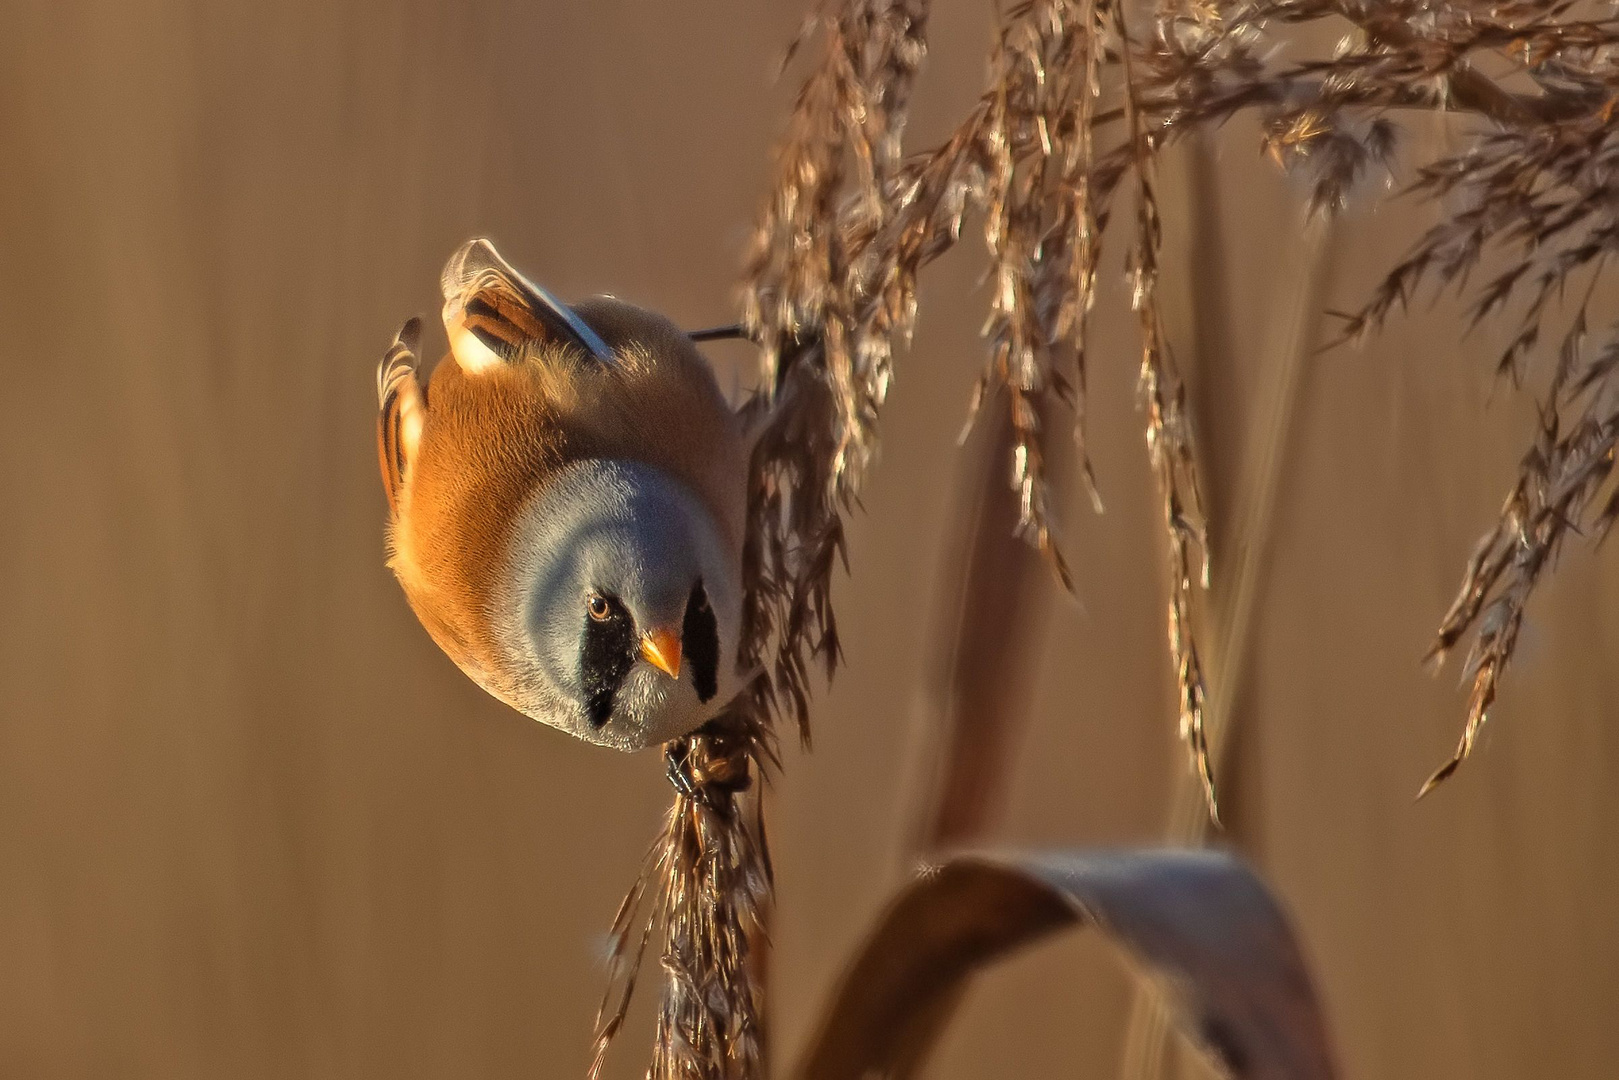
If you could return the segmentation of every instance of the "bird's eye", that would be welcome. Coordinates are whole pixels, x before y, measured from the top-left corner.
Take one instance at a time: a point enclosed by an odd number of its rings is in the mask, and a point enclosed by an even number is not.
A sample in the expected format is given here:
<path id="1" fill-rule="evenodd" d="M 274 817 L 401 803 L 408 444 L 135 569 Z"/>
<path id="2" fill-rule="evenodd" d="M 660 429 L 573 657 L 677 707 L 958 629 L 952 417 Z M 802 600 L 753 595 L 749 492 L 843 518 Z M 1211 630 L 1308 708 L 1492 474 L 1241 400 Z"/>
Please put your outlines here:
<path id="1" fill-rule="evenodd" d="M 588 600 L 588 609 L 591 618 L 597 621 L 605 621 L 609 616 L 612 610 L 610 601 L 600 594 L 592 593 Z"/>

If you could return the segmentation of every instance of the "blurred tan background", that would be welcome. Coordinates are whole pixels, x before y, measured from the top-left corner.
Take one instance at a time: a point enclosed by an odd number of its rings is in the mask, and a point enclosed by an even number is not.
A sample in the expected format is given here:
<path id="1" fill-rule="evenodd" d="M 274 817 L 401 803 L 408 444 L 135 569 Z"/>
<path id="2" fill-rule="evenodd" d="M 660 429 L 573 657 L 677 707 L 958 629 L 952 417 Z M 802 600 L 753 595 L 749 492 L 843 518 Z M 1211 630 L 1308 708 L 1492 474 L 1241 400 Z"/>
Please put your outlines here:
<path id="1" fill-rule="evenodd" d="M 0 910 L 0 1076 L 56 1078 L 579 1076 L 586 1062 L 606 928 L 668 801 L 660 761 L 580 747 L 483 697 L 430 645 L 384 568 L 373 432 L 375 358 L 406 315 L 435 310 L 438 267 L 457 243 L 479 231 L 564 296 L 608 290 L 699 326 L 732 317 L 735 273 L 793 87 L 771 77 L 802 4 L 306 0 L 248 5 L 155 0 L 11 0 L 0 43 Z M 1263 865 L 1297 916 L 1350 1078 L 1610 1077 L 1619 1058 L 1619 723 L 1619 583 L 1613 550 L 1572 546 L 1540 599 L 1481 753 L 1432 799 L 1412 805 L 1418 784 L 1450 751 L 1464 712 L 1454 667 L 1434 680 L 1419 663 L 1471 546 L 1504 495 L 1531 418 L 1456 341 L 1451 308 L 1403 321 L 1371 350 L 1320 354 L 1319 307 L 1349 305 L 1424 218 L 1359 207 L 1321 238 L 1240 124 L 1166 173 L 1174 341 L 1192 387 L 1214 518 L 1216 610 L 1230 608 L 1233 570 L 1251 550 L 1245 643 L 1209 675 L 1230 682 L 1229 837 Z M 853 528 L 853 578 L 839 586 L 849 665 L 819 704 L 813 755 L 790 746 L 771 804 L 780 893 L 774 996 L 778 1053 L 790 1060 L 846 954 L 906 869 L 936 734 L 929 706 L 964 459 L 953 441 L 980 358 L 977 235 L 928 277 L 919 335 L 890 400 L 883 457 Z M 1111 275 L 1092 378 L 1091 436 L 1106 515 L 1070 500 L 1066 541 L 1083 605 L 1058 604 L 996 839 L 1025 844 L 1122 844 L 1164 836 L 1181 773 L 1160 617 L 1163 582 L 1119 275 Z M 1132 989 L 1116 955 L 1079 935 L 982 979 L 935 1062 L 940 1077 L 1119 1075 Z M 940 3 L 913 131 L 930 142 L 978 92 L 990 5 Z M 613 1076 L 639 1075 L 649 1032 L 645 1006 L 613 1057 Z"/>

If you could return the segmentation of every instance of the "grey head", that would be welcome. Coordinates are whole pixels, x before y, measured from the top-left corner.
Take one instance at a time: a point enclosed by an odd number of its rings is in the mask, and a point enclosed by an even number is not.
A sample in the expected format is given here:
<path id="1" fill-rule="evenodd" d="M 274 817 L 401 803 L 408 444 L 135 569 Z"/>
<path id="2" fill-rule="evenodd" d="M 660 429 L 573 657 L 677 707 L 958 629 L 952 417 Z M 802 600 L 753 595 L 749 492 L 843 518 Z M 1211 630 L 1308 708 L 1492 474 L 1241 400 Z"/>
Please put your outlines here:
<path id="1" fill-rule="evenodd" d="M 533 497 L 521 516 L 512 544 L 505 609 L 497 615 L 497 633 L 516 683 L 500 695 L 526 714 L 593 743 L 631 751 L 687 734 L 711 718 L 741 689 L 735 668 L 741 605 L 740 571 L 711 514 L 687 487 L 658 469 L 631 460 L 584 459 L 567 465 Z"/>

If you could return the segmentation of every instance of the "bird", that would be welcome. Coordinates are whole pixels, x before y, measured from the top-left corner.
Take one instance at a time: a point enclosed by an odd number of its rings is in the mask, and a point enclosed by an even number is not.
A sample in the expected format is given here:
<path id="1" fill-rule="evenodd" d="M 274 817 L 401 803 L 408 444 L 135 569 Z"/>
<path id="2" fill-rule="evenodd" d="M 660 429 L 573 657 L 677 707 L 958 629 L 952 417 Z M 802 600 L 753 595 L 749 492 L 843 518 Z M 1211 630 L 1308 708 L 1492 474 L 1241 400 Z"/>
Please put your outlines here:
<path id="1" fill-rule="evenodd" d="M 378 451 L 388 509 L 387 562 L 427 634 L 474 683 L 519 712 L 593 744 L 632 752 L 687 735 L 717 716 L 749 681 L 737 664 L 743 603 L 742 562 L 747 502 L 748 432 L 694 341 L 741 334 L 730 327 L 687 335 L 666 317 L 606 295 L 568 305 L 514 269 L 486 238 L 465 243 L 447 262 L 441 278 L 448 349 L 424 386 L 419 371 L 421 318 L 406 322 L 378 364 Z"/>

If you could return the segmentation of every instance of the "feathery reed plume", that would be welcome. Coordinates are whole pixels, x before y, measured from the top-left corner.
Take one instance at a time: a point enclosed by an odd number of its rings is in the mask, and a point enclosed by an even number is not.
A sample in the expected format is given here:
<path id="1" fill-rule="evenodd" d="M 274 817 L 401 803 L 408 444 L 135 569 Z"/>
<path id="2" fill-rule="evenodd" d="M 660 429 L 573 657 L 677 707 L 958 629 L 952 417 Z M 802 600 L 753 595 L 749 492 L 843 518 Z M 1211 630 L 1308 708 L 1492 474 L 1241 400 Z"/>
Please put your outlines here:
<path id="1" fill-rule="evenodd" d="M 1619 492 L 1599 498 L 1611 475 L 1619 428 L 1619 324 L 1609 324 L 1594 355 L 1587 346 L 1589 303 L 1609 259 L 1619 252 L 1619 136 L 1611 123 L 1619 92 L 1619 21 L 1574 19 L 1575 3 L 1338 6 L 1363 29 L 1360 42 L 1339 52 L 1335 99 L 1341 107 L 1356 99 L 1466 109 L 1492 122 L 1460 151 L 1421 168 L 1409 192 L 1442 208 L 1442 217 L 1393 268 L 1361 309 L 1344 316 L 1344 337 L 1361 341 L 1426 288 L 1435 293 L 1452 286 L 1470 301 L 1470 324 L 1509 315 L 1510 339 L 1495 361 L 1496 373 L 1521 387 L 1557 302 L 1583 278 L 1586 288 L 1565 325 L 1542 404 L 1539 429 L 1496 523 L 1479 542 L 1429 655 L 1438 664 L 1469 630 L 1476 634 L 1463 670 L 1470 687 L 1465 728 L 1454 755 L 1423 784 L 1419 797 L 1453 774 L 1475 744 L 1516 644 L 1528 600 L 1568 532 L 1590 527 L 1600 539 L 1619 512 Z M 1530 76 L 1539 93 L 1513 94 L 1482 74 L 1473 61 L 1482 56 Z M 1475 285 L 1471 276 L 1488 265 L 1494 272 Z"/>
<path id="2" fill-rule="evenodd" d="M 1162 229 L 1155 189 L 1154 136 L 1143 121 L 1124 10 L 1121 4 L 1113 10 L 1119 38 L 1128 147 L 1137 188 L 1137 239 L 1129 261 L 1133 306 L 1138 316 L 1141 342 L 1140 388 L 1148 413 L 1147 446 L 1159 493 L 1163 522 L 1168 541 L 1170 584 L 1167 620 L 1170 655 L 1175 670 L 1180 733 L 1202 785 L 1209 816 L 1218 822 L 1218 809 L 1204 718 L 1205 689 L 1197 645 L 1192 628 L 1193 567 L 1200 587 L 1206 590 L 1209 584 L 1209 557 L 1185 400 L 1185 392 L 1166 341 L 1157 296 Z M 1193 544 L 1201 556 L 1193 562 Z"/>
<path id="3" fill-rule="evenodd" d="M 745 710 L 720 718 L 698 734 L 670 744 L 665 755 L 677 794 L 661 836 L 649 851 L 643 871 L 615 917 L 609 982 L 600 1012 L 590 1077 L 599 1077 L 609 1047 L 625 1018 L 642 958 L 653 935 L 660 932 L 665 942 L 662 963 L 666 978 L 648 1077 L 761 1077 L 766 1073 L 762 983 L 758 952 L 773 890 L 759 792 L 746 799 L 754 774 L 766 766 L 771 740 Z"/>
<path id="4" fill-rule="evenodd" d="M 594 1068 L 622 1020 L 638 956 L 660 934 L 666 982 L 651 1077 L 756 1077 L 764 1067 L 760 958 L 771 884 L 755 779 L 774 758 L 773 718 L 789 711 L 807 742 L 812 662 L 831 674 L 840 658 L 830 579 L 844 552 L 843 515 L 857 499 L 895 363 L 915 327 L 919 271 L 958 241 L 967 213 L 982 213 L 989 264 L 988 360 L 968 413 L 991 401 L 1006 407 L 1018 527 L 1068 583 L 1050 508 L 1045 418 L 1054 400 L 1074 408 L 1080 476 L 1095 498 L 1082 437 L 1088 318 L 1114 194 L 1133 177 L 1136 215 L 1127 265 L 1139 328 L 1141 397 L 1171 571 L 1167 626 L 1181 732 L 1212 818 L 1216 810 L 1195 619 L 1209 568 L 1188 406 L 1159 312 L 1156 156 L 1173 141 L 1246 112 L 1258 115 L 1266 155 L 1309 179 L 1311 213 L 1334 213 L 1367 178 L 1387 173 L 1408 111 L 1459 112 L 1484 122 L 1461 151 L 1420 169 L 1412 193 L 1441 207 L 1441 220 L 1344 324 L 1344 340 L 1366 338 L 1424 287 L 1455 286 L 1471 297 L 1474 322 L 1516 309 L 1516 330 L 1496 369 L 1518 382 L 1566 285 L 1598 277 L 1619 248 L 1618 20 L 1577 18 L 1573 1 L 1182 0 L 1130 19 L 1120 0 L 1024 0 L 1005 9 L 991 49 L 988 87 L 949 138 L 933 150 L 907 154 L 902 141 L 914 78 L 925 51 L 926 0 L 827 0 L 798 39 L 821 47 L 797 99 L 746 266 L 742 323 L 762 352 L 764 390 L 750 408 L 754 432 L 742 658 L 759 673 L 728 716 L 668 749 L 677 798 L 666 828 L 616 923 L 617 948 Z M 1619 514 L 1619 495 L 1607 490 L 1619 441 L 1619 324 L 1589 351 L 1584 302 L 1563 337 L 1538 435 L 1497 524 L 1480 544 L 1433 652 L 1437 658 L 1474 630 L 1468 722 L 1455 758 L 1427 786 L 1449 775 L 1470 750 L 1513 649 L 1528 599 L 1565 535 L 1585 523 L 1601 534 Z M 1307 24 L 1351 28 L 1330 56 L 1297 58 L 1276 46 Z M 1489 256 L 1507 262 L 1480 286 L 1468 276 Z M 1510 90 L 1498 70 L 1528 77 L 1534 91 Z"/>
<path id="5" fill-rule="evenodd" d="M 755 1078 L 764 1074 L 762 969 L 758 962 L 771 891 L 769 860 L 756 777 L 774 760 L 773 718 L 788 708 L 807 742 L 810 662 L 818 657 L 830 677 L 840 655 L 830 596 L 832 570 L 845 553 L 842 514 L 855 500 L 875 443 L 876 418 L 889 384 L 894 347 L 908 337 L 914 309 L 915 252 L 908 273 L 889 266 L 879 288 L 870 282 L 876 269 L 860 261 L 872 240 L 887 227 L 910 88 L 923 55 L 927 4 L 921 0 L 853 0 L 834 15 L 823 12 L 807 26 L 802 41 L 819 29 L 823 53 L 799 97 L 778 163 L 778 181 L 749 256 L 743 323 L 761 349 L 765 389 L 748 410 L 757 435 L 751 464 L 741 663 L 758 670 L 748 691 L 729 714 L 667 750 L 677 795 L 666 827 L 615 922 L 612 970 L 600 1017 L 592 1077 L 598 1073 L 625 1014 L 640 958 L 653 936 L 663 936 L 665 983 L 649 1078 Z M 752 814 L 744 810 L 742 793 L 752 786 Z"/>
<path id="6" fill-rule="evenodd" d="M 1120 42 L 1100 52 L 1121 86 L 1122 106 L 1090 114 L 1096 129 L 1122 120 L 1128 129 L 1121 141 L 1092 157 L 1088 184 L 1105 199 L 1126 171 L 1135 173 L 1138 193 L 1137 233 L 1131 261 L 1132 299 L 1141 320 L 1149 427 L 1173 431 L 1182 411 L 1173 379 L 1161 383 L 1156 408 L 1152 358 L 1166 356 L 1153 312 L 1157 215 L 1151 204 L 1151 161 L 1163 147 L 1195 130 L 1215 128 L 1241 112 L 1257 113 L 1267 156 L 1310 180 L 1310 213 L 1334 213 L 1368 177 L 1387 174 L 1399 140 L 1401 116 L 1415 109 L 1473 115 L 1485 123 L 1466 132 L 1466 149 L 1421 168 L 1409 192 L 1441 208 L 1441 220 L 1389 273 L 1361 309 L 1344 316 L 1343 340 L 1360 341 L 1377 330 L 1421 288 L 1455 287 L 1472 301 L 1472 322 L 1517 311 L 1511 338 L 1495 369 L 1519 384 L 1539 347 L 1544 324 L 1571 284 L 1593 285 L 1619 247 L 1619 137 L 1611 122 L 1619 100 L 1619 19 L 1575 17 L 1590 6 L 1564 2 L 1363 3 L 1356 0 L 1285 0 L 1167 5 L 1152 16 L 1150 30 L 1132 35 L 1119 6 L 1098 2 Z M 1606 328 L 1603 349 L 1590 357 L 1579 347 L 1586 337 L 1587 302 L 1570 316 L 1543 410 L 1548 416 L 1496 527 L 1485 538 L 1432 650 L 1438 660 L 1469 630 L 1478 633 L 1466 673 L 1473 683 L 1464 735 L 1455 756 L 1423 789 L 1449 776 L 1471 748 L 1513 648 L 1525 604 L 1564 534 L 1584 523 L 1601 535 L 1619 512 L 1613 496 L 1601 499 L 1616 447 L 1611 418 L 1619 358 L 1619 323 Z M 1169 637 L 1181 687 L 1181 727 L 1200 774 L 1208 777 L 1195 646 L 1188 619 L 1190 537 L 1180 525 L 1165 463 L 1153 449 L 1175 574 Z M 1297 27 L 1314 23 L 1352 28 L 1329 57 L 1292 59 L 1279 47 Z M 1526 75 L 1535 91 L 1517 92 L 1486 71 Z M 1488 257 L 1505 266 L 1477 285 L 1470 276 Z M 1095 217 L 1105 231 L 1105 207 Z"/>
<path id="7" fill-rule="evenodd" d="M 801 736 L 808 739 L 807 675 L 809 658 L 820 656 L 829 675 L 838 661 L 838 639 L 830 599 L 831 571 L 843 554 L 842 514 L 855 499 L 875 445 L 877 415 L 890 383 L 894 349 L 907 342 L 915 312 L 915 261 L 896 259 L 874 266 L 867 255 L 891 224 L 902 134 L 912 85 L 923 54 L 927 3 L 916 0 L 850 0 L 835 17 L 822 13 L 811 25 L 822 29 L 823 56 L 799 95 L 778 163 L 778 181 L 754 238 L 745 273 L 744 325 L 761 348 L 765 393 L 754 406 L 761 429 L 754 456 L 744 633 L 748 660 L 764 664 L 768 643 L 775 642 L 772 690 L 790 698 Z"/>
<path id="8" fill-rule="evenodd" d="M 990 83 L 977 112 L 956 136 L 982 157 L 983 177 L 975 199 L 983 207 L 992 286 L 989 318 L 984 329 L 991 361 L 975 388 L 968 413 L 971 419 L 988 393 L 1005 397 L 1012 430 L 1012 482 L 1019 498 L 1018 529 L 1046 555 L 1066 588 L 1072 589 L 1070 572 L 1056 543 L 1049 505 L 1046 455 L 1039 421 L 1049 394 L 1079 405 L 1084 386 L 1084 334 L 1097 251 L 1087 149 L 1082 143 L 1093 101 L 1095 61 L 1094 4 L 1079 6 L 1055 0 L 1034 0 L 1010 12 L 997 38 L 990 60 Z M 1074 355 L 1072 380 L 1063 373 L 1059 361 L 1064 348 Z M 1081 472 L 1089 483 L 1081 425 L 1077 424 Z"/>

